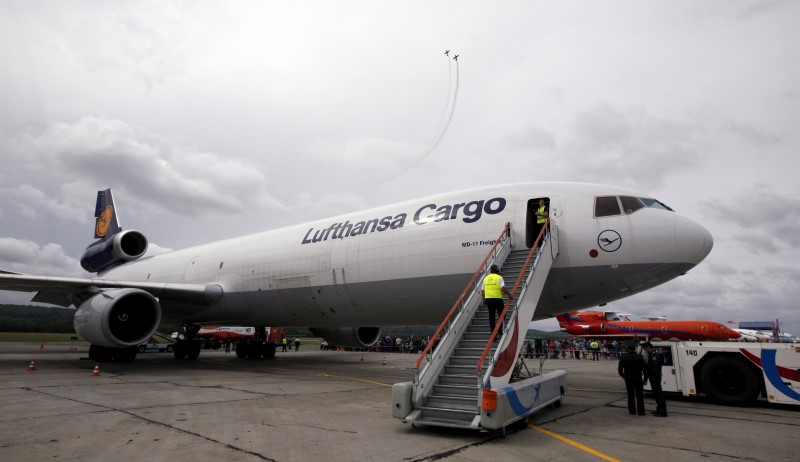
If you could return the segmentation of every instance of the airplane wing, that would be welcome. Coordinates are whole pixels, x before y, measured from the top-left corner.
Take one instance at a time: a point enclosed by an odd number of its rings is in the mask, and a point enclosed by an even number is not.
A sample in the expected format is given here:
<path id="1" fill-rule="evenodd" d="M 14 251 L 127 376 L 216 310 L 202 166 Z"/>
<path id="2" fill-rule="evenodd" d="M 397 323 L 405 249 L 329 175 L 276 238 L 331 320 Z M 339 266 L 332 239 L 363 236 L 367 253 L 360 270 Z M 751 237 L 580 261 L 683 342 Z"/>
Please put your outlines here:
<path id="1" fill-rule="evenodd" d="M 107 289 L 120 288 L 136 288 L 147 292 L 159 299 L 196 304 L 209 304 L 219 299 L 223 292 L 222 287 L 216 284 L 198 284 L 119 281 L 93 278 L 72 278 L 37 276 L 0 271 L 0 290 L 31 292 L 39 292 L 31 301 L 67 306 L 74 304 L 74 300 L 81 300 Z"/>

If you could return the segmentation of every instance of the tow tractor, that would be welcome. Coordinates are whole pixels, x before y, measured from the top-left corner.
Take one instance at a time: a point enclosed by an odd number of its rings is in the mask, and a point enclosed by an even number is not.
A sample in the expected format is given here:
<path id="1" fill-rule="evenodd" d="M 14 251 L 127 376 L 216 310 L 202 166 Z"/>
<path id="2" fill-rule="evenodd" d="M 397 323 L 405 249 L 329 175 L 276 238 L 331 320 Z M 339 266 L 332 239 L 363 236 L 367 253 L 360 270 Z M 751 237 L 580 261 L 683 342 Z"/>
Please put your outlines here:
<path id="1" fill-rule="evenodd" d="M 703 394 L 712 400 L 725 405 L 746 405 L 754 403 L 761 398 L 773 403 L 800 405 L 800 344 L 684 341 L 654 341 L 652 346 L 659 348 L 664 358 L 664 365 L 662 369 L 662 389 L 666 392 L 677 392 L 689 397 Z M 650 390 L 649 382 L 644 388 Z"/>

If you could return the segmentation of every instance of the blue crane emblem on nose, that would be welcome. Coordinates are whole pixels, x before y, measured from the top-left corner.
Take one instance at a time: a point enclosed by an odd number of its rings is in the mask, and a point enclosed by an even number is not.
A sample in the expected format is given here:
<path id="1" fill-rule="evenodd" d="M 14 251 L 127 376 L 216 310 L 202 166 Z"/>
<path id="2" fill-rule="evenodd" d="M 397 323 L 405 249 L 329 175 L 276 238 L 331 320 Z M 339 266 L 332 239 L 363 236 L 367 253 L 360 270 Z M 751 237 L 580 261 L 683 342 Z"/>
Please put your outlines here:
<path id="1" fill-rule="evenodd" d="M 621 237 L 616 231 L 612 230 L 604 230 L 598 235 L 597 242 L 599 247 L 603 250 L 607 252 L 613 252 L 617 250 L 621 247 L 622 242 Z"/>

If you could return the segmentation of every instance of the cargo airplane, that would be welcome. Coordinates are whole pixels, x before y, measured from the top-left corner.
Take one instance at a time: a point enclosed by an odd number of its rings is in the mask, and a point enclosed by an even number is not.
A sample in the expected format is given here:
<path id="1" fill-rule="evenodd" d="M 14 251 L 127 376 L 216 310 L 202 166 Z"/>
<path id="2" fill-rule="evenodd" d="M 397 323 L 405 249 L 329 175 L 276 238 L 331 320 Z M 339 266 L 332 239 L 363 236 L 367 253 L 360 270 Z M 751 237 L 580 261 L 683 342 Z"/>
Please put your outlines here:
<path id="1" fill-rule="evenodd" d="M 573 309 L 600 305 L 655 287 L 687 272 L 705 258 L 714 244 L 709 231 L 650 196 L 617 187 L 578 183 L 545 182 L 490 186 L 442 194 L 151 256 L 145 256 L 148 241 L 142 232 L 121 229 L 110 189 L 97 192 L 95 240 L 85 251 L 80 264 L 95 277 L 68 278 L 0 272 L 0 290 L 37 292 L 32 301 L 77 307 L 73 322 L 77 333 L 92 344 L 90 355 L 99 359 L 134 360 L 137 346 L 149 338 L 162 322 L 180 323 L 185 330 L 174 351 L 177 358 L 196 358 L 201 351 L 194 337 L 202 325 L 279 326 L 304 326 L 334 345 L 360 347 L 379 340 L 382 326 L 436 325 L 443 319 L 508 222 L 512 248 L 530 248 L 535 241 L 536 211 L 540 197 L 548 204 L 553 238 L 559 241 L 558 251 L 535 309 L 534 319 L 548 318 Z M 256 345 L 242 354 L 256 357 L 272 353 Z"/>
<path id="2" fill-rule="evenodd" d="M 741 339 L 741 334 L 718 322 L 697 320 L 680 320 L 676 321 L 658 320 L 631 321 L 626 315 L 614 312 L 602 311 L 586 311 L 580 312 L 574 311 L 569 313 L 556 316 L 562 331 L 571 335 L 604 338 L 616 337 L 623 338 L 640 337 L 657 340 L 714 340 L 721 341 Z"/>

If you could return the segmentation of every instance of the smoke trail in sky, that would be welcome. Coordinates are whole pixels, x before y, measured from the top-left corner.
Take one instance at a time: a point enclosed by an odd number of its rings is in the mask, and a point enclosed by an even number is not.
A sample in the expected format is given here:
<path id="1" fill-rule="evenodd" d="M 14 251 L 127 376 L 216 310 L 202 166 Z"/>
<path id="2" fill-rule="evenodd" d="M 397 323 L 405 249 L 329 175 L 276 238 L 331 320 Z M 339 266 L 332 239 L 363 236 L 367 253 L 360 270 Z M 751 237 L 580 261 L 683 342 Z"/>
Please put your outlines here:
<path id="1" fill-rule="evenodd" d="M 452 60 L 445 54 L 445 58 L 448 64 L 448 83 L 446 103 L 442 110 L 438 126 L 433 136 L 422 152 L 423 158 L 432 151 L 441 139 L 443 132 L 442 128 L 445 124 L 447 118 L 448 110 L 450 109 L 451 97 L 451 93 L 453 84 L 452 79 Z"/>
<path id="2" fill-rule="evenodd" d="M 433 152 L 444 137 L 451 122 L 452 122 L 457 101 L 459 85 L 459 65 L 457 60 L 453 59 L 456 68 L 454 85 L 452 75 L 452 64 L 449 56 L 447 56 L 448 64 L 448 85 L 447 100 L 434 136 L 420 155 L 419 155 L 392 179 L 395 179 L 403 175 L 420 163 Z"/>

